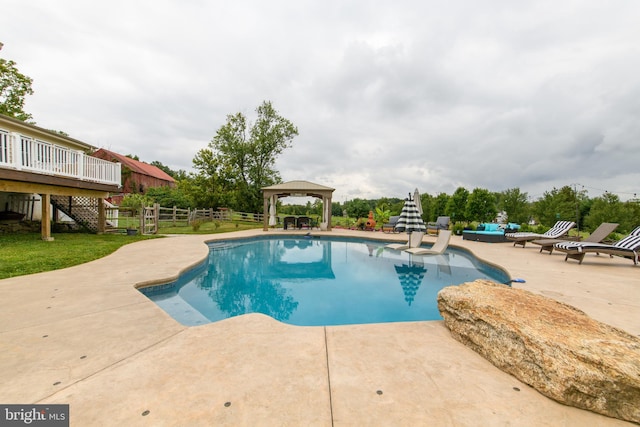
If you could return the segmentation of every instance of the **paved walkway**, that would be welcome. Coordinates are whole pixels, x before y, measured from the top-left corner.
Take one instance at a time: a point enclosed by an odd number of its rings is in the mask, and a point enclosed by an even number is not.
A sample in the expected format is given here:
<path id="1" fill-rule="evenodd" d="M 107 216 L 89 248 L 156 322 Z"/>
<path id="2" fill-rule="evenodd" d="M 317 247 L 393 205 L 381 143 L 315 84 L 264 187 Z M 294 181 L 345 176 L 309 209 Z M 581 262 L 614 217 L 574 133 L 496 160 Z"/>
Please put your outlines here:
<path id="1" fill-rule="evenodd" d="M 242 426 L 270 425 L 287 426 L 586 426 L 619 426 L 631 424 L 553 402 L 499 369 L 451 337 L 441 321 L 326 327 L 300 327 L 283 324 L 256 313 L 198 327 L 183 327 L 134 289 L 134 285 L 168 282 L 207 256 L 206 240 L 265 235 L 261 230 L 220 235 L 167 237 L 127 245 L 108 257 L 72 268 L 0 281 L 0 403 L 70 403 L 71 426 Z M 515 285 L 578 307 L 596 319 L 640 336 L 640 269 L 629 260 L 588 254 L 583 264 L 563 261 L 563 254 L 540 254 L 534 244 L 520 249 L 507 244 L 470 243 L 454 235 L 451 244 L 468 248 L 485 260 L 507 267 L 512 277 L 523 277 L 527 282 Z M 333 230 L 334 235 L 356 234 L 386 239 L 402 239 L 406 236 Z"/>

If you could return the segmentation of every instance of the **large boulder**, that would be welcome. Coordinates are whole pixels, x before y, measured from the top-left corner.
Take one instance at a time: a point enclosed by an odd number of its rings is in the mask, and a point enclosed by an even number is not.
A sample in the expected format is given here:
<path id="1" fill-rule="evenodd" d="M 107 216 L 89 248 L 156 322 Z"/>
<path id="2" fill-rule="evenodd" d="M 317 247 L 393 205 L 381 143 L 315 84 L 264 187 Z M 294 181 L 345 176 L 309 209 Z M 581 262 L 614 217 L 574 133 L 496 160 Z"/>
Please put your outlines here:
<path id="1" fill-rule="evenodd" d="M 578 309 L 543 296 L 488 281 L 480 280 L 442 289 L 438 295 L 438 308 L 454 338 L 476 351 L 497 367 L 533 387 L 541 393 L 559 402 L 624 420 L 640 423 L 640 339 L 613 327 L 594 320 Z"/>

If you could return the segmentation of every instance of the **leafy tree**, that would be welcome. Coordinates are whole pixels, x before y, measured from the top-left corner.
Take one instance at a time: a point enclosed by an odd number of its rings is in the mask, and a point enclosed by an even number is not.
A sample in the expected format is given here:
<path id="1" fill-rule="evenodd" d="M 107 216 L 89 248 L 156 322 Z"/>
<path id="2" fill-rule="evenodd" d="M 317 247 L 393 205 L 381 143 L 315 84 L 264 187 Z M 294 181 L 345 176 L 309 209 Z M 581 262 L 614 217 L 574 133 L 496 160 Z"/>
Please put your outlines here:
<path id="1" fill-rule="evenodd" d="M 331 211 L 331 215 L 334 216 L 338 217 L 343 216 L 343 206 L 338 202 L 332 202 Z"/>
<path id="2" fill-rule="evenodd" d="M 442 216 L 446 215 L 447 210 L 446 209 L 450 196 L 445 193 L 441 193 L 436 197 L 435 197 L 430 205 L 430 211 L 429 216 L 424 215 L 426 213 L 423 208 L 423 218 L 426 217 L 428 221 L 435 221 L 438 216 Z"/>
<path id="3" fill-rule="evenodd" d="M 525 223 L 529 221 L 528 197 L 527 193 L 522 193 L 519 188 L 514 188 L 503 191 L 500 195 L 500 199 L 499 208 L 507 213 L 508 221 L 514 223 Z"/>
<path id="4" fill-rule="evenodd" d="M 587 230 L 592 231 L 596 228 L 603 222 L 615 222 L 620 224 L 624 218 L 624 214 L 623 205 L 618 196 L 610 193 L 606 193 L 601 197 L 597 197 L 592 200 L 591 207 L 587 216 L 586 216 L 584 224 Z"/>
<path id="5" fill-rule="evenodd" d="M 449 199 L 446 206 L 446 215 L 450 216 L 453 221 L 468 221 L 466 214 L 466 208 L 467 202 L 469 195 L 469 191 L 462 187 L 459 187 Z"/>
<path id="6" fill-rule="evenodd" d="M 275 160 L 286 148 L 290 147 L 294 136 L 298 135 L 298 130 L 290 121 L 278 114 L 270 102 L 265 101 L 256 109 L 257 119 L 253 125 L 249 124 L 246 117 L 241 113 L 227 116 L 227 122 L 218 131 L 207 148 L 200 151 L 194 160 L 194 165 L 200 176 L 214 186 L 210 189 L 219 194 L 230 193 L 230 207 L 240 211 L 257 212 L 262 211 L 263 203 L 260 188 L 280 182 L 281 178 L 275 168 Z"/>
<path id="7" fill-rule="evenodd" d="M 370 201 L 362 199 L 356 198 L 355 199 L 348 201 L 344 204 L 348 216 L 354 218 L 364 218 L 368 217 L 368 212 L 374 210 L 375 204 Z"/>
<path id="8" fill-rule="evenodd" d="M 196 155 L 192 161 L 197 173 L 193 175 L 189 181 L 184 183 L 183 187 L 187 192 L 196 207 L 217 208 L 222 206 L 231 207 L 235 207 L 232 202 L 233 193 L 231 183 L 226 178 L 222 168 L 221 159 L 215 156 L 213 151 L 209 149 L 202 149 Z"/>
<path id="9" fill-rule="evenodd" d="M 180 188 L 174 188 L 167 186 L 162 186 L 160 187 L 152 187 L 147 189 L 145 196 L 153 201 L 153 203 L 157 203 L 164 207 L 171 207 L 175 206 L 182 209 L 186 209 L 190 207 L 190 200 Z"/>
<path id="10" fill-rule="evenodd" d="M 425 193 L 420 195 L 420 201 L 422 209 L 422 217 L 425 222 L 429 222 L 431 217 L 432 219 L 432 214 L 435 209 L 435 204 L 436 199 L 429 194 Z"/>
<path id="11" fill-rule="evenodd" d="M 32 115 L 25 112 L 24 110 L 25 96 L 33 94 L 31 78 L 19 72 L 14 61 L 4 59 L 0 58 L 0 114 L 8 116 L 24 121 L 28 121 L 32 119 Z"/>
<path id="12" fill-rule="evenodd" d="M 540 223 L 546 226 L 550 226 L 559 220 L 570 220 L 577 221 L 580 202 L 586 196 L 584 192 L 578 192 L 569 186 L 565 186 L 559 189 L 554 188 L 552 191 L 544 193 L 542 197 L 534 205 L 534 214 Z"/>
<path id="13" fill-rule="evenodd" d="M 468 198 L 466 209 L 466 215 L 471 221 L 476 219 L 482 222 L 491 222 L 496 216 L 497 211 L 495 203 L 495 196 L 490 192 L 487 189 L 475 188 Z"/>
<path id="14" fill-rule="evenodd" d="M 629 200 L 623 204 L 623 219 L 621 220 L 619 228 L 615 231 L 627 233 L 630 232 L 638 226 L 640 226 L 640 200 L 637 199 L 633 200 Z"/>

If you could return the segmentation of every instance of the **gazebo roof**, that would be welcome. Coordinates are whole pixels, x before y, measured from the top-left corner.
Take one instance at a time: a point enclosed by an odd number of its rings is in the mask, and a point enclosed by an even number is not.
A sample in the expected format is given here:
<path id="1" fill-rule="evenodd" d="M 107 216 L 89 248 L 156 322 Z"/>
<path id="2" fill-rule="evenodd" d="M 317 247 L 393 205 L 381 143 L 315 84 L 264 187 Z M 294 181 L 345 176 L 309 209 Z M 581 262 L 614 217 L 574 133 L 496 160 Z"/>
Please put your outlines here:
<path id="1" fill-rule="evenodd" d="M 279 192 L 289 192 L 293 193 L 298 192 L 302 193 L 305 192 L 316 192 L 321 191 L 325 192 L 328 191 L 332 192 L 336 189 L 305 181 L 306 180 L 296 180 L 278 184 L 276 184 L 271 186 L 263 187 L 262 190 L 269 190 Z"/>

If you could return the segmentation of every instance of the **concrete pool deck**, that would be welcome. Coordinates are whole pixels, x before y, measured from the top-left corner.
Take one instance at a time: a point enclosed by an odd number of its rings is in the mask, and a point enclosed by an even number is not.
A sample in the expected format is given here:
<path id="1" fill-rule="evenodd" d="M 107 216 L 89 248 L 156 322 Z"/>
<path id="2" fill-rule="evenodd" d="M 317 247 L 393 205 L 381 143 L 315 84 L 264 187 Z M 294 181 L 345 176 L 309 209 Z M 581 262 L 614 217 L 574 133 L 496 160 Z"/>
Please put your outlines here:
<path id="1" fill-rule="evenodd" d="M 133 285 L 168 282 L 209 254 L 204 241 L 275 234 L 256 230 L 216 235 L 175 236 L 132 243 L 101 259 L 67 269 L 0 280 L 0 403 L 42 404 L 69 403 L 71 426 L 255 425 L 304 426 L 475 426 L 480 425 L 539 426 L 634 425 L 554 402 L 499 369 L 451 337 L 442 321 L 322 327 L 289 326 L 255 313 L 197 327 L 183 327 L 136 290 Z M 540 254 L 538 246 L 514 247 L 509 243 L 468 242 L 455 235 L 450 244 L 468 249 L 483 260 L 506 267 L 512 278 L 525 278 L 526 282 L 513 285 L 575 306 L 596 319 L 640 337 L 640 268 L 627 259 L 588 255 L 581 266 L 573 261 L 564 262 L 564 253 Z M 406 240 L 406 235 L 335 230 L 326 234 Z M 425 236 L 425 242 L 435 241 L 435 237 Z"/>

